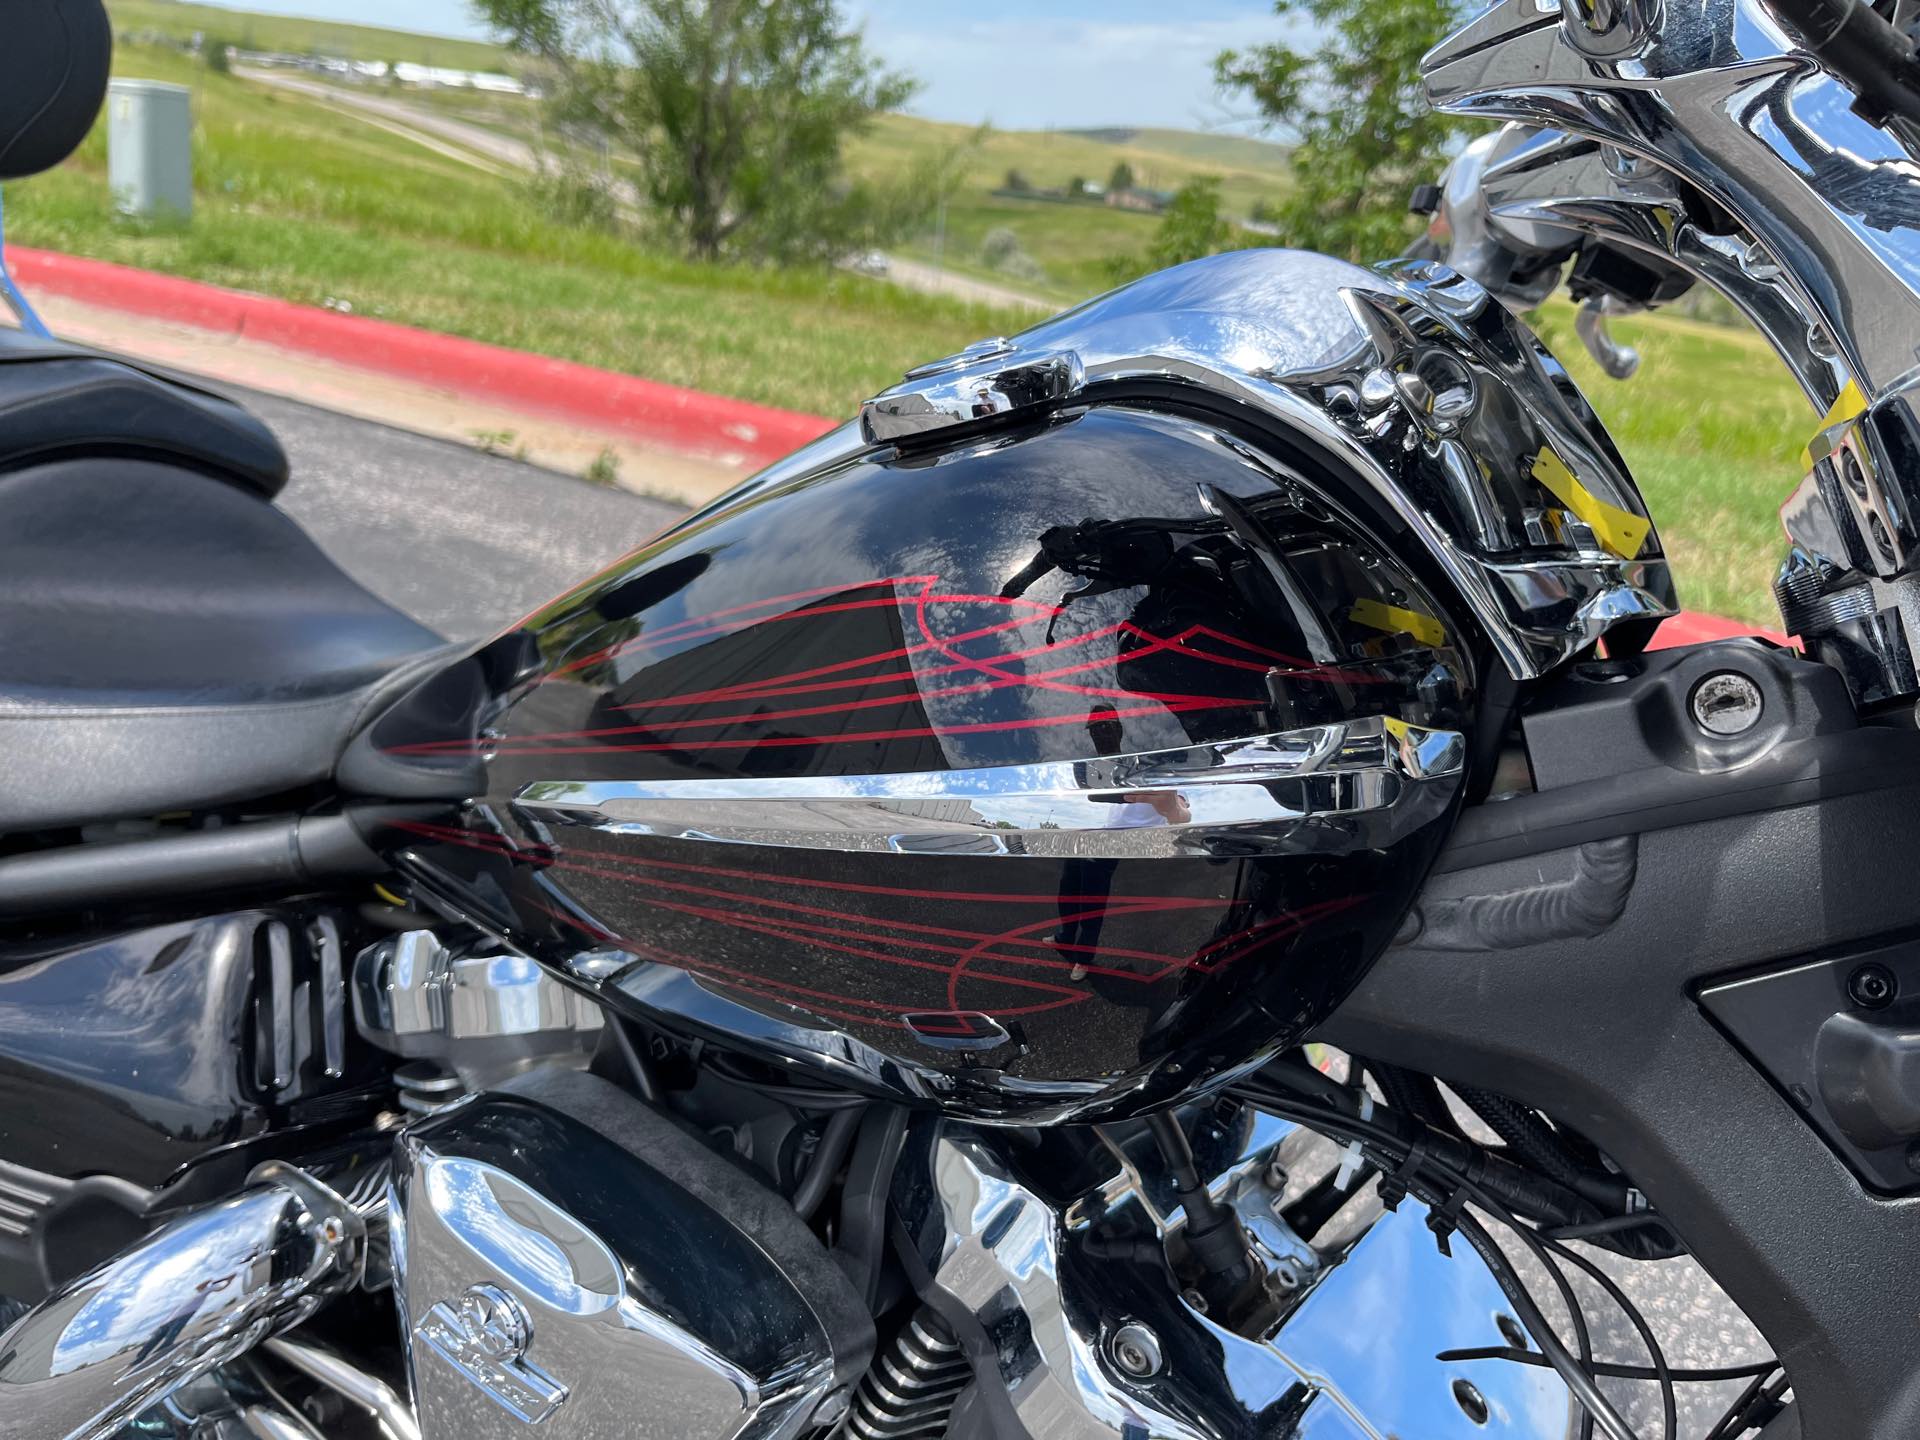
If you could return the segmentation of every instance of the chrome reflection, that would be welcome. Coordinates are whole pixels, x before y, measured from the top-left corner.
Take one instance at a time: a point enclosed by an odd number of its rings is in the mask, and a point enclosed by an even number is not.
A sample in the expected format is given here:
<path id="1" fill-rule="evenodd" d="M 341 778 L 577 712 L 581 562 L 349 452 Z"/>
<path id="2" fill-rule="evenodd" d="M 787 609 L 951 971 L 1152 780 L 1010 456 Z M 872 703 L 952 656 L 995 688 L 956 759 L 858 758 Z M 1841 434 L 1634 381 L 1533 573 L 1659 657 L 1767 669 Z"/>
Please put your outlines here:
<path id="1" fill-rule="evenodd" d="M 996 1346 L 1010 1404 L 1029 1433 L 1067 1440 L 1208 1440 L 1221 1435 L 1281 1433 L 1377 1440 L 1416 1435 L 1425 1440 L 1545 1440 L 1574 1434 L 1575 1412 L 1562 1382 L 1543 1369 L 1441 1363 L 1432 1357 L 1450 1348 L 1502 1343 L 1498 1322 L 1507 1303 L 1481 1262 L 1462 1246 L 1452 1259 L 1439 1254 L 1417 1203 L 1387 1215 L 1368 1196 L 1357 1196 L 1310 1247 L 1275 1212 L 1297 1143 L 1317 1139 L 1269 1115 L 1196 1135 L 1198 1157 L 1216 1176 L 1209 1188 L 1242 1211 L 1264 1262 L 1287 1271 L 1293 1298 L 1275 1324 L 1250 1336 L 1221 1327 L 1171 1290 L 1157 1264 L 1126 1259 L 1107 1235 L 1165 1235 L 1183 1223 L 1177 1205 L 1151 1177 L 1165 1170 L 1119 1148 L 1109 1181 L 1063 1210 L 1020 1177 L 1010 1149 L 985 1132 L 931 1122 L 917 1134 L 894 1195 L 940 1288 L 975 1314 Z M 1115 1336 L 1135 1325 L 1152 1333 L 1166 1363 L 1152 1374 L 1133 1373 Z M 1488 1403 L 1485 1424 L 1460 1409 L 1452 1383 L 1468 1378 Z"/>
<path id="2" fill-rule="evenodd" d="M 432 929 L 416 929 L 377 942 L 358 953 L 353 968 L 353 1008 L 356 1027 L 367 1041 L 393 1054 L 447 1067 L 470 1089 L 480 1090 L 540 1062 L 585 1065 L 603 1024 L 599 1008 L 525 956 L 509 953 L 458 954 Z"/>
<path id="3" fill-rule="evenodd" d="M 836 850 L 1107 858 L 1309 852 L 1327 845 L 1351 848 L 1354 828 L 1314 823 L 1368 817 L 1367 843 L 1387 844 L 1429 820 L 1449 801 L 1465 762 L 1465 736 L 1380 716 L 1209 745 L 1079 761 L 896 774 L 648 781 L 541 781 L 525 786 L 514 802 L 544 821 L 589 826 L 615 833 Z"/>

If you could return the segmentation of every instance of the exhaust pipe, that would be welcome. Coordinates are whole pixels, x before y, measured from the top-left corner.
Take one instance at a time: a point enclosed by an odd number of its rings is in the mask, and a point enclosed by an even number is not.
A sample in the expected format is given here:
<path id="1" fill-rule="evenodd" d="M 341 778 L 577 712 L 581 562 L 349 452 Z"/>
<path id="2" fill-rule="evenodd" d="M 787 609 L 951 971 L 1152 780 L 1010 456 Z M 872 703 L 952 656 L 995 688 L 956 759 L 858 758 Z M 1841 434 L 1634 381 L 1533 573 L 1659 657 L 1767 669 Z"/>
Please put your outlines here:
<path id="1" fill-rule="evenodd" d="M 321 1305 L 359 1283 L 365 1264 L 366 1224 L 348 1201 L 293 1166 L 272 1162 L 254 1171 L 251 1188 L 229 1200 L 185 1214 L 58 1291 L 0 1335 L 0 1440 L 103 1440 L 185 1383 L 311 1316 Z"/>

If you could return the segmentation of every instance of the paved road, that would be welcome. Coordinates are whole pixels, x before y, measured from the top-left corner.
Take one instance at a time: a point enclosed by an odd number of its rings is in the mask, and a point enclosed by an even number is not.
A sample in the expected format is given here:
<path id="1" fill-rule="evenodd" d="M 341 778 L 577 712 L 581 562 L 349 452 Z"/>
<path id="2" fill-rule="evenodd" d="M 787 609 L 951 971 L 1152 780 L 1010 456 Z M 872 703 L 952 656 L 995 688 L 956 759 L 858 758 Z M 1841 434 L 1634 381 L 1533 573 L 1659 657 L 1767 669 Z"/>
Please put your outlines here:
<path id="1" fill-rule="evenodd" d="M 288 71 L 239 66 L 234 73 L 242 78 L 319 100 L 332 107 L 358 112 L 359 117 L 418 142 L 447 157 L 497 173 L 507 170 L 533 171 L 540 159 L 530 145 L 487 128 L 468 123 L 425 107 L 373 94 L 361 88 L 336 85 Z M 458 152 L 435 140 L 451 141 L 471 154 Z"/>
<path id="2" fill-rule="evenodd" d="M 277 431 L 293 457 L 295 474 L 282 503 L 361 582 L 450 638 L 475 637 L 510 622 L 635 546 L 678 513 L 673 507 L 478 452 L 263 395 L 249 395 L 246 402 Z M 1688 1260 L 1637 1265 L 1595 1253 L 1644 1312 L 1674 1366 L 1707 1367 L 1761 1358 L 1765 1344 L 1706 1275 Z M 1633 1332 L 1598 1291 L 1581 1281 L 1600 1357 L 1635 1364 L 1647 1363 Z M 1702 1436 L 1738 1386 L 1682 1387 L 1680 1437 Z M 1653 1386 L 1607 1381 L 1645 1440 L 1660 1436 L 1657 1392 Z"/>
<path id="3" fill-rule="evenodd" d="M 1002 285 L 982 280 L 932 264 L 889 255 L 885 279 L 904 288 L 930 294 L 946 295 L 969 301 L 1048 314 L 1064 308 L 1061 304 Z"/>
<path id="4" fill-rule="evenodd" d="M 439 441 L 254 392 L 243 400 L 279 434 L 293 460 L 293 478 L 280 503 L 361 583 L 449 638 L 479 637 L 505 625 L 627 552 L 680 513 L 677 507 Z"/>

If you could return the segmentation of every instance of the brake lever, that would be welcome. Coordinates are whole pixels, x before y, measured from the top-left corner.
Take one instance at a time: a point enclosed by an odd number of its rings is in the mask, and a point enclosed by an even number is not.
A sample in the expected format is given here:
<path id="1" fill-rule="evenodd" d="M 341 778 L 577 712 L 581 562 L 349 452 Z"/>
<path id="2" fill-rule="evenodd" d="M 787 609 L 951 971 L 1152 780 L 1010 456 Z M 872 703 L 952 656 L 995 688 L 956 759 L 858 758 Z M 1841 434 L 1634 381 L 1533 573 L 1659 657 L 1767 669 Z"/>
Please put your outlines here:
<path id="1" fill-rule="evenodd" d="M 1577 312 L 1575 323 L 1576 332 L 1589 354 L 1611 379 L 1625 380 L 1636 374 L 1641 358 L 1638 350 L 1613 338 L 1606 327 L 1606 316 L 1602 297 L 1595 296 L 1588 299 Z"/>

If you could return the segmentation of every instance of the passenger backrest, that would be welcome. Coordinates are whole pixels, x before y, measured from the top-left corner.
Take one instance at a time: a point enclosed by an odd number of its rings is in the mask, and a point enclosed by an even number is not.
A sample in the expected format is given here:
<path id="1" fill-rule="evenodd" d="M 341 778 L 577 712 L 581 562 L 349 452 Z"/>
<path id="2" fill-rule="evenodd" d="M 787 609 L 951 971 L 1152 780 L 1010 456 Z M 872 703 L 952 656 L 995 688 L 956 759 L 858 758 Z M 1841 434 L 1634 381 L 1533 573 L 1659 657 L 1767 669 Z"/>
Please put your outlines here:
<path id="1" fill-rule="evenodd" d="M 13 180 L 49 169 L 67 157 L 85 137 L 99 111 L 107 88 L 113 35 L 103 0 L 6 0 L 0 7 L 0 180 Z"/>

